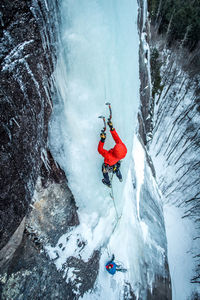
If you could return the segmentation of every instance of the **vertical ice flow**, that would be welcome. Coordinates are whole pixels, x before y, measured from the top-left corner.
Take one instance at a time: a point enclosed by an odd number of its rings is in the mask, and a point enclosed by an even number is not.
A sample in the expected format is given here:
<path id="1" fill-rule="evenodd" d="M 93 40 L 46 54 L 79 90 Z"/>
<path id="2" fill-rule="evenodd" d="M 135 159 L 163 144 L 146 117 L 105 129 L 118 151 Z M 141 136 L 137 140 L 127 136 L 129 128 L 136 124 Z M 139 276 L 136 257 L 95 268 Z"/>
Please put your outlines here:
<path id="1" fill-rule="evenodd" d="M 130 161 L 134 128 L 136 121 L 136 113 L 138 105 L 138 92 L 139 88 L 138 69 L 138 45 L 137 22 L 137 2 L 129 0 L 123 1 L 76 1 L 64 0 L 62 4 L 62 47 L 56 71 L 56 78 L 62 102 L 62 109 L 60 100 L 57 107 L 55 102 L 51 130 L 51 147 L 57 160 L 65 171 L 68 178 L 70 187 L 76 199 L 79 210 L 89 213 L 95 212 L 101 215 L 106 215 L 110 204 L 107 190 L 101 183 L 102 176 L 101 169 L 103 158 L 98 154 L 97 149 L 100 131 L 103 125 L 102 121 L 98 118 L 99 114 L 108 117 L 108 109 L 105 105 L 106 100 L 112 103 L 113 123 L 119 135 L 127 146 L 128 154 L 122 165 L 122 171 L 125 182 Z M 123 184 L 119 184 L 114 177 L 114 188 L 116 199 L 116 204 L 119 212 L 123 209 Z M 109 131 L 107 129 L 107 137 L 105 145 L 107 149 L 114 145 Z"/>
<path id="2" fill-rule="evenodd" d="M 87 261 L 95 249 L 101 249 L 101 259 L 94 291 L 84 295 L 84 299 L 122 299 L 125 282 L 131 282 L 135 295 L 144 299 L 148 280 L 148 288 L 153 281 L 155 273 L 160 274 L 163 265 L 163 254 L 166 243 L 162 216 L 158 221 L 156 213 L 160 208 L 156 206 L 159 198 L 156 188 L 152 188 L 151 172 L 146 165 L 144 151 L 136 138 L 135 140 L 136 150 L 132 151 L 133 137 L 137 120 L 136 116 L 139 100 L 138 40 L 137 23 L 137 1 L 129 0 L 100 0 L 96 1 L 84 0 L 63 0 L 61 9 L 63 18 L 61 31 L 62 41 L 55 77 L 61 99 L 54 99 L 54 109 L 50 129 L 50 146 L 54 156 L 67 175 L 69 184 L 78 206 L 80 225 L 60 237 L 55 248 L 49 245 L 46 249 L 56 265 L 58 269 L 62 270 L 67 282 L 71 273 L 65 264 L 68 257 L 74 256 Z M 99 135 L 104 123 L 97 116 L 102 115 L 109 116 L 108 108 L 104 104 L 108 101 L 112 103 L 113 117 L 113 123 L 119 135 L 127 147 L 128 153 L 122 164 L 123 184 L 115 176 L 113 180 L 113 188 L 117 210 L 121 218 L 117 224 L 115 209 L 107 187 L 101 183 L 102 176 L 101 169 L 103 159 L 97 151 Z M 115 253 L 116 259 L 122 261 L 128 272 L 124 273 L 118 272 L 114 279 L 105 271 L 104 265 L 112 253 Z M 114 145 L 109 131 L 107 129 L 106 150 Z M 77 249 L 77 239 L 84 241 L 85 247 L 81 249 Z M 135 187 L 134 181 L 136 167 L 138 171 Z M 154 218 L 154 232 L 150 227 Z M 146 191 L 150 186 L 151 190 L 146 197 Z M 62 242 L 63 250 L 58 246 Z M 152 216 L 148 221 L 149 211 Z"/>
<path id="3" fill-rule="evenodd" d="M 144 179 L 144 163 L 145 159 L 144 155 L 144 151 L 141 144 L 140 143 L 139 141 L 135 136 L 134 141 L 133 154 L 135 169 L 137 181 L 136 183 L 137 187 L 136 202 L 137 200 L 137 212 L 138 220 L 140 220 L 140 195 L 141 187 L 143 183 Z"/>

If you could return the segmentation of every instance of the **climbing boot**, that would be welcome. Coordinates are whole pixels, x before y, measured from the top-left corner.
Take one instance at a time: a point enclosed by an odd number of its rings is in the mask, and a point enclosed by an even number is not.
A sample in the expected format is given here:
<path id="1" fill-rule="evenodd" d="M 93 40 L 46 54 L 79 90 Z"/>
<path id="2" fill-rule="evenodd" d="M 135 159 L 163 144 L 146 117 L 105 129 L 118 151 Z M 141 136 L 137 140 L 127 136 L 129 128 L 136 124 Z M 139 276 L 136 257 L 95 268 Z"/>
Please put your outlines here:
<path id="1" fill-rule="evenodd" d="M 102 180 L 102 183 L 106 185 L 110 188 L 111 188 L 111 184 L 106 182 L 103 178 Z"/>

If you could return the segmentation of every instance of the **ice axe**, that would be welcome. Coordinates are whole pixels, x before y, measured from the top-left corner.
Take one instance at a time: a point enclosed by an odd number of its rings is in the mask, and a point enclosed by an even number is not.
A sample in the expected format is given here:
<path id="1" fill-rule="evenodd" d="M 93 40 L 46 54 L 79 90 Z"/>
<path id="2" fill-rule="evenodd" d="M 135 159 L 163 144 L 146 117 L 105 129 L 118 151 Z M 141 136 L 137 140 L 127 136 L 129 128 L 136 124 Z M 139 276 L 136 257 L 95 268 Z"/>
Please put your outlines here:
<path id="1" fill-rule="evenodd" d="M 111 107 L 111 103 L 107 102 L 106 101 L 105 105 L 108 105 L 110 113 L 110 115 L 108 119 L 109 120 L 113 119 L 112 118 L 112 112 Z"/>
<path id="2" fill-rule="evenodd" d="M 101 131 L 103 134 L 106 130 L 106 124 L 105 117 L 104 116 L 100 116 L 98 117 L 102 119 L 104 123 L 104 127 Z"/>

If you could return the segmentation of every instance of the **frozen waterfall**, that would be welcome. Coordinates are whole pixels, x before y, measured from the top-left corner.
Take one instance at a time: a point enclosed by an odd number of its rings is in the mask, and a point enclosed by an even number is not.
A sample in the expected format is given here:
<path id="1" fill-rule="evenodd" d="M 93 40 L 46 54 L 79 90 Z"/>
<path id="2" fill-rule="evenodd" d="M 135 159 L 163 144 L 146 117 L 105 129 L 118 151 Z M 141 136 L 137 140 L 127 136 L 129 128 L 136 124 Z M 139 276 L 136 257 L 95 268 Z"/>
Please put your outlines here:
<path id="1" fill-rule="evenodd" d="M 85 261 L 89 259 L 95 249 L 101 249 L 100 271 L 95 286 L 95 292 L 84 295 L 84 299 L 121 299 L 126 284 L 131 283 L 135 294 L 145 300 L 147 287 L 151 290 L 155 274 L 163 273 L 163 267 L 165 263 L 166 241 L 160 196 L 150 170 L 145 160 L 145 152 L 135 134 L 139 101 L 139 80 L 138 53 L 139 41 L 137 25 L 137 18 L 138 10 L 137 1 L 126 0 L 106 1 L 80 1 L 62 0 L 62 26 L 61 30 L 62 44 L 55 76 L 61 99 L 55 99 L 53 115 L 50 128 L 50 146 L 55 158 L 67 174 L 68 182 L 79 208 L 80 225 L 71 231 L 60 237 L 56 247 L 48 246 L 47 250 L 51 258 L 55 260 L 56 268 L 64 270 L 67 283 L 77 275 L 65 267 L 65 261 L 70 256 L 80 257 Z M 122 164 L 123 183 L 120 183 L 116 177 L 112 180 L 116 207 L 121 218 L 118 220 L 112 199 L 109 194 L 108 188 L 101 183 L 102 176 L 101 167 L 103 159 L 97 151 L 100 132 L 103 126 L 102 121 L 98 119 L 99 115 L 110 116 L 105 104 L 106 100 L 112 103 L 113 123 L 119 135 L 128 148 L 128 153 Z M 104 265 L 113 252 L 117 258 L 128 269 L 128 273 L 118 273 L 114 279 L 105 272 Z M 114 144 L 108 129 L 105 148 L 108 149 Z M 78 249 L 76 244 L 77 238 L 85 243 L 85 248 Z M 154 229 L 150 227 L 154 220 Z M 59 247 L 60 244 L 67 247 Z M 147 192 L 150 187 L 151 191 Z"/>
<path id="2" fill-rule="evenodd" d="M 130 1 L 84 1 L 63 1 L 62 49 L 56 72 L 56 77 L 63 103 L 56 106 L 51 133 L 51 144 L 56 158 L 67 174 L 70 186 L 80 210 L 86 213 L 96 213 L 101 216 L 105 216 L 109 203 L 109 199 L 105 200 L 107 193 L 106 189 L 101 183 L 101 166 L 103 161 L 97 151 L 100 130 L 104 127 L 102 121 L 98 119 L 99 115 L 109 116 L 105 103 L 107 101 L 111 102 L 113 111 L 113 121 L 117 131 L 128 147 L 128 155 L 123 164 L 122 170 L 125 179 L 130 162 L 134 128 L 136 123 L 136 116 L 139 100 L 138 55 L 137 10 L 137 5 Z M 115 184 L 117 206 L 121 212 L 123 204 L 122 196 L 123 192 L 123 185 Z M 107 133 L 106 147 L 109 148 L 113 143 L 111 135 Z"/>

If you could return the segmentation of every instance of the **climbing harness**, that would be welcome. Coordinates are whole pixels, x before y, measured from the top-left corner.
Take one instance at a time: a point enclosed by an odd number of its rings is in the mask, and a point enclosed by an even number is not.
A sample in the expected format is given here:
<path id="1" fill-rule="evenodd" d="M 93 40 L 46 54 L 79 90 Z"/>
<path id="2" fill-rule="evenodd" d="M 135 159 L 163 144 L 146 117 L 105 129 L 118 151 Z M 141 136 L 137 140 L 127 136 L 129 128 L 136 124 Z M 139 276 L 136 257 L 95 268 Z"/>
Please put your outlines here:
<path id="1" fill-rule="evenodd" d="M 111 173 L 115 173 L 117 169 L 117 168 L 116 164 L 112 166 L 110 166 L 107 164 L 103 163 L 102 170 L 105 174 L 105 172 Z"/>

